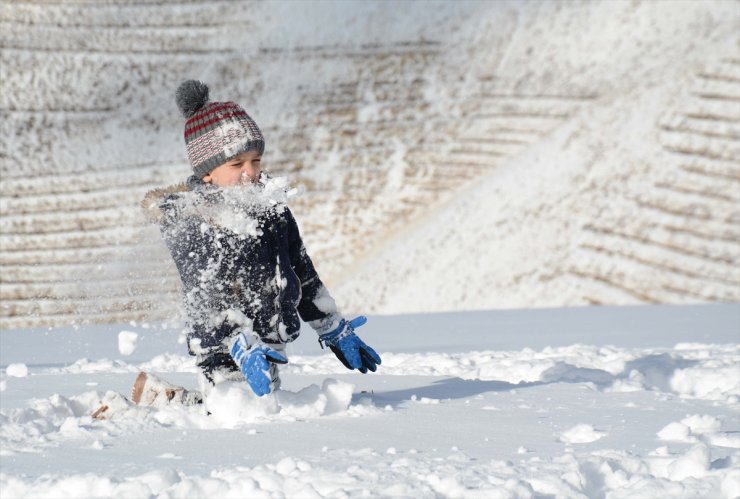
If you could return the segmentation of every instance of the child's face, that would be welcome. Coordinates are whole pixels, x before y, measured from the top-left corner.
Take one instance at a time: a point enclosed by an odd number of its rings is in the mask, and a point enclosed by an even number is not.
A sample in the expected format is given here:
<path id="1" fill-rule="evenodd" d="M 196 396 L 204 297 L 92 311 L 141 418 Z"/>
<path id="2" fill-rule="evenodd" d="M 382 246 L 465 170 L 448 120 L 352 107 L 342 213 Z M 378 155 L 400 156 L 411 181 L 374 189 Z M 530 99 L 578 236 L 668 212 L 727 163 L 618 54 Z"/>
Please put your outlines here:
<path id="1" fill-rule="evenodd" d="M 238 185 L 245 185 L 258 182 L 261 174 L 261 155 L 256 151 L 252 150 L 244 153 L 217 167 L 202 179 L 204 183 L 210 183 L 222 187 L 226 187 Z"/>

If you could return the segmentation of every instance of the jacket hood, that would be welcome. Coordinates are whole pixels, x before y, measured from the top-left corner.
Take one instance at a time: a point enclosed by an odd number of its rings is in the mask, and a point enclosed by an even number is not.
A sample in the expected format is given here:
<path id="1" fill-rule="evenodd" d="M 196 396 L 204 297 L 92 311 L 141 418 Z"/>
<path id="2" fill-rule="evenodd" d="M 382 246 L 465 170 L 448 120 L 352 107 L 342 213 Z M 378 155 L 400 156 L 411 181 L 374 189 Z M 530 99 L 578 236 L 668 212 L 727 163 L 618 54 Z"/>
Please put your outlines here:
<path id="1" fill-rule="evenodd" d="M 163 220 L 164 213 L 162 206 L 166 198 L 170 195 L 189 191 L 188 185 L 184 182 L 166 187 L 158 188 L 148 191 L 141 202 L 141 206 L 148 221 L 152 223 L 159 223 Z"/>
<path id="2" fill-rule="evenodd" d="M 153 189 L 146 193 L 141 203 L 146 218 L 150 223 L 160 224 L 164 221 L 166 204 L 183 194 L 190 192 L 196 193 L 209 203 L 217 204 L 230 197 L 220 188 L 210 183 L 204 183 L 198 176 L 192 175 L 183 182 L 166 187 Z M 255 187 L 259 192 L 254 205 L 271 208 L 277 205 L 287 205 L 288 191 L 283 178 L 278 183 L 270 176 L 263 172 L 262 180 Z M 211 213 L 199 213 L 208 219 Z M 230 204 L 234 206 L 234 199 L 232 195 Z"/>

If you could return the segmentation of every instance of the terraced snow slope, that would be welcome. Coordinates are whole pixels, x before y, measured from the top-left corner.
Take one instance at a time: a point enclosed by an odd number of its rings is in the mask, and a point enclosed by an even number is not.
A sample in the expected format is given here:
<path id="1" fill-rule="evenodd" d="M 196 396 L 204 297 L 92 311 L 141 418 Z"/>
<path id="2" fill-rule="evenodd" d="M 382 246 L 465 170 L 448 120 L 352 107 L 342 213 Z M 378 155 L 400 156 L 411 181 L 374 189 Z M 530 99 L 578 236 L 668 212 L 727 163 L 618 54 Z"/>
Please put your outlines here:
<path id="1" fill-rule="evenodd" d="M 384 312 L 602 303 L 730 301 L 740 300 L 740 153 L 740 59 L 737 34 L 738 10 L 733 2 L 465 3 L 402 2 L 390 9 L 386 3 L 232 2 L 19 2 L 1 4 L 0 176 L 0 325 L 8 327 L 172 317 L 178 308 L 177 280 L 156 230 L 146 226 L 136 204 L 148 189 L 180 181 L 189 173 L 172 93 L 182 79 L 199 78 L 210 83 L 213 98 L 239 100 L 260 124 L 267 138 L 266 169 L 288 176 L 305 191 L 293 204 L 312 256 L 343 308 Z"/>

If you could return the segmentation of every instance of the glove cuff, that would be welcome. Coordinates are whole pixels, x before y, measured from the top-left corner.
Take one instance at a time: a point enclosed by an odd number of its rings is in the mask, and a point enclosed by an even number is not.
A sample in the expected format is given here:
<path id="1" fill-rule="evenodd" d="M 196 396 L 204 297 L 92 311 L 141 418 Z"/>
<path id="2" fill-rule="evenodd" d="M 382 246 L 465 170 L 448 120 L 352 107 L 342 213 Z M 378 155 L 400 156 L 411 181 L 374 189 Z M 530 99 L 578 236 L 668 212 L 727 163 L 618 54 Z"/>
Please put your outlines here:
<path id="1" fill-rule="evenodd" d="M 314 320 L 309 322 L 309 325 L 316 331 L 317 335 L 325 334 L 334 330 L 338 328 L 343 318 L 339 313 L 334 313 L 323 319 Z"/>
<path id="2" fill-rule="evenodd" d="M 252 332 L 241 332 L 233 338 L 230 344 L 230 351 L 236 342 L 240 342 L 241 346 L 245 351 L 250 349 L 257 344 L 259 344 L 261 341 L 259 336 Z"/>

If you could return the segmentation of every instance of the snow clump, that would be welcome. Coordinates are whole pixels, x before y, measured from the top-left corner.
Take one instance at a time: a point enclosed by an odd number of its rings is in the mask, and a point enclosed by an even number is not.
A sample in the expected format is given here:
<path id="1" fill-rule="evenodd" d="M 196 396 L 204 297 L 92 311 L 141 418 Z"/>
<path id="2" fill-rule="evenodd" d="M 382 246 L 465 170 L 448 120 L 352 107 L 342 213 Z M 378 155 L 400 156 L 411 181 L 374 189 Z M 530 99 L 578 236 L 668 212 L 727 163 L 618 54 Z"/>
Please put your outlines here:
<path id="1" fill-rule="evenodd" d="M 594 429 L 591 425 L 585 424 L 578 424 L 563 433 L 560 437 L 561 442 L 572 444 L 583 443 L 590 443 L 598 440 L 604 437 L 606 433 Z"/>
<path id="2" fill-rule="evenodd" d="M 311 385 L 295 393 L 283 390 L 258 398 L 245 383 L 225 382 L 213 387 L 206 398 L 206 406 L 213 420 L 218 426 L 226 428 L 235 428 L 260 421 L 280 419 L 290 420 L 314 418 L 330 414 L 347 411 L 351 402 L 354 385 L 332 379 L 326 379 L 321 386 Z"/>
<path id="3" fill-rule="evenodd" d="M 118 336 L 118 349 L 121 355 L 128 356 L 132 354 L 135 350 L 137 345 L 138 337 L 138 333 L 131 331 L 121 331 Z"/>
<path id="4" fill-rule="evenodd" d="M 10 377 L 28 377 L 28 369 L 25 363 L 12 363 L 7 366 L 6 370 L 6 374 Z"/>

